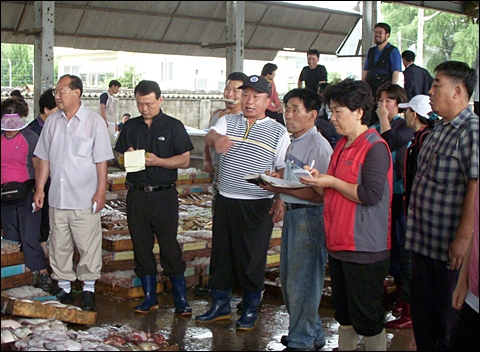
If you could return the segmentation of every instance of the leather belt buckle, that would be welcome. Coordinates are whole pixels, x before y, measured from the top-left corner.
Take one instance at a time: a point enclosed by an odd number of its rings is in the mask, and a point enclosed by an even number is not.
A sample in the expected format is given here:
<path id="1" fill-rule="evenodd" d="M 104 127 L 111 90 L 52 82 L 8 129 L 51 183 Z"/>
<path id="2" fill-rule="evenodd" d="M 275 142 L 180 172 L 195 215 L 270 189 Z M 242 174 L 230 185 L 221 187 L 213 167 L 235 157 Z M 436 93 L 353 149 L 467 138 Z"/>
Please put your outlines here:
<path id="1" fill-rule="evenodd" d="M 318 205 L 304 204 L 288 203 L 284 203 L 283 205 L 283 209 L 286 210 L 294 210 L 304 208 L 316 208 L 317 206 Z"/>
<path id="2" fill-rule="evenodd" d="M 159 187 L 153 186 L 145 186 L 144 188 L 144 192 L 155 192 L 158 188 Z"/>

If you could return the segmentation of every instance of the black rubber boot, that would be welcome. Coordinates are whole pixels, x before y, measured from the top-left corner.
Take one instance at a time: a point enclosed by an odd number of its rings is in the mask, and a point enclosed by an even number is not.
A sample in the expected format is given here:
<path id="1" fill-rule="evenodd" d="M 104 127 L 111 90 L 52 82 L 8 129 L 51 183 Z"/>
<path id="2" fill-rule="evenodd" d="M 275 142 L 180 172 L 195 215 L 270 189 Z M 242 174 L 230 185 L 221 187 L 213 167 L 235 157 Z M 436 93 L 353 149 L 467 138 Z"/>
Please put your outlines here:
<path id="1" fill-rule="evenodd" d="M 144 299 L 143 303 L 135 307 L 134 306 L 135 312 L 142 313 L 146 313 L 152 309 L 158 309 L 158 302 L 156 293 L 157 285 L 157 280 L 156 275 L 146 275 L 141 278 L 142 286 L 144 293 Z"/>
<path id="2" fill-rule="evenodd" d="M 243 302 L 243 308 L 241 317 L 238 320 L 236 324 L 236 330 L 249 330 L 253 329 L 258 318 L 257 308 L 262 298 L 262 291 L 258 291 L 252 292 L 248 291 L 244 291 Z"/>
<path id="3" fill-rule="evenodd" d="M 201 315 L 195 317 L 196 322 L 210 322 L 220 320 L 227 320 L 231 318 L 231 308 L 230 303 L 232 295 L 232 289 L 223 290 L 213 289 L 211 291 L 212 300 L 212 304 L 209 310 L 205 313 Z"/>
<path id="4" fill-rule="evenodd" d="M 176 308 L 175 313 L 184 316 L 188 316 L 192 315 L 192 309 L 187 301 L 186 296 L 186 288 L 184 275 L 179 275 L 175 276 L 170 276 L 169 278 L 172 285 L 172 292 L 174 303 Z"/>

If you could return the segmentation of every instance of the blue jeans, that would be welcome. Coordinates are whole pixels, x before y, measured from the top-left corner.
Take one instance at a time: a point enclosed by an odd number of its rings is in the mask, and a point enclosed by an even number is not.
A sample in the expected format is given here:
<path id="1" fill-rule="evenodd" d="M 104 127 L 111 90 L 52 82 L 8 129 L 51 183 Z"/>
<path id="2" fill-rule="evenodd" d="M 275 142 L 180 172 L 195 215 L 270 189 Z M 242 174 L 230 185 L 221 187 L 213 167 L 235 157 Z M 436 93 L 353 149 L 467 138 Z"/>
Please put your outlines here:
<path id="1" fill-rule="evenodd" d="M 288 347 L 301 348 L 313 347 L 315 341 L 324 341 L 325 337 L 322 327 L 322 321 L 318 313 L 324 285 L 325 271 L 327 256 L 325 245 L 325 236 L 322 205 L 315 208 L 303 208 L 286 211 L 283 224 L 280 269 L 281 289 L 284 301 L 290 318 L 288 340 Z"/>

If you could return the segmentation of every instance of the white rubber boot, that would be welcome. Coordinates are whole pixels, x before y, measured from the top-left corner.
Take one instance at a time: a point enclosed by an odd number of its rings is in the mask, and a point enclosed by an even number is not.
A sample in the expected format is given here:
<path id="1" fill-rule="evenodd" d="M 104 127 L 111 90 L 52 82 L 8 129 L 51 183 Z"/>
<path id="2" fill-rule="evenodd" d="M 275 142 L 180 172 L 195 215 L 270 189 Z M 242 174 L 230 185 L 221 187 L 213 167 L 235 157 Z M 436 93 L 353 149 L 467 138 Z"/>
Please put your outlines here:
<path id="1" fill-rule="evenodd" d="M 340 351 L 352 351 L 356 350 L 358 342 L 358 335 L 354 329 L 352 325 L 341 325 L 339 326 L 338 349 Z"/>
<path id="2" fill-rule="evenodd" d="M 386 332 L 383 328 L 382 332 L 376 335 L 367 337 L 368 336 L 364 336 L 365 346 L 365 350 L 368 351 L 386 351 L 387 347 L 386 338 Z"/>

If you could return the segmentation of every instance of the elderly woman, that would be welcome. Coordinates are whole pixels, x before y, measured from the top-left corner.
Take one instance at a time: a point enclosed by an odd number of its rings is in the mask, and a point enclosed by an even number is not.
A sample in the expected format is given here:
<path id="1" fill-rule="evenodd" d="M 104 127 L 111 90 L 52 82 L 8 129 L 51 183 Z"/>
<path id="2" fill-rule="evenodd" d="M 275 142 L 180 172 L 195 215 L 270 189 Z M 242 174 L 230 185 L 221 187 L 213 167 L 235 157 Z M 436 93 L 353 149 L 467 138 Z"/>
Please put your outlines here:
<path id="1" fill-rule="evenodd" d="M 359 335 L 364 335 L 365 349 L 370 351 L 386 350 L 386 339 L 383 302 L 383 282 L 389 271 L 390 241 L 390 206 L 392 197 L 393 183 L 391 154 L 385 141 L 375 129 L 369 129 L 367 125 L 373 106 L 371 90 L 365 82 L 347 79 L 339 83 L 328 87 L 324 96 L 332 115 L 330 120 L 339 134 L 343 136 L 337 143 L 326 174 L 319 174 L 317 170 L 312 170 L 313 178 L 301 178 L 302 182 L 314 188 L 319 194 L 324 196 L 324 217 L 326 237 L 326 244 L 329 256 L 329 268 L 332 284 L 332 303 L 335 310 L 335 318 L 339 323 L 339 350 L 356 350 Z"/>
<path id="2" fill-rule="evenodd" d="M 1 103 L 1 188 L 2 198 L 1 207 L 2 227 L 5 239 L 21 243 L 21 248 L 24 253 L 25 263 L 28 268 L 33 273 L 34 286 L 39 287 L 48 292 L 52 287 L 52 282 L 47 271 L 47 264 L 44 251 L 40 244 L 40 238 L 41 212 L 32 212 L 32 205 L 34 193 L 33 189 L 35 185 L 35 170 L 38 160 L 33 153 L 38 140 L 38 135 L 34 132 L 25 128 L 27 126 L 28 106 L 24 99 L 18 98 L 8 98 Z"/>

